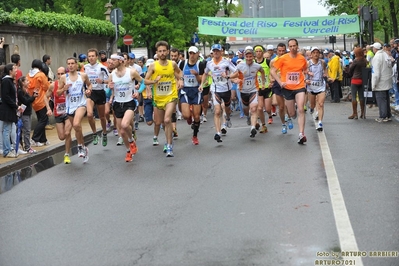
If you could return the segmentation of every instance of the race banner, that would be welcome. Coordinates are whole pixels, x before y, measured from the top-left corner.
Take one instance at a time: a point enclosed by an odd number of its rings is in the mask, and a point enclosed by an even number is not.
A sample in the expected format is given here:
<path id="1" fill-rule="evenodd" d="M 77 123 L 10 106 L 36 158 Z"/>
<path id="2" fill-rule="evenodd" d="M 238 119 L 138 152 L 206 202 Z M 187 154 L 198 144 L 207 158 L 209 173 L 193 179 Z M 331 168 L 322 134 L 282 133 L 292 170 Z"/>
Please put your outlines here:
<path id="1" fill-rule="evenodd" d="M 299 18 L 236 18 L 214 17 L 198 17 L 198 26 L 200 34 L 213 35 L 231 37 L 271 38 L 276 37 L 296 37 L 317 36 L 336 35 L 341 34 L 356 33 L 360 31 L 359 22 L 359 17 L 356 15 L 346 15 L 344 16 L 303 17 Z"/>

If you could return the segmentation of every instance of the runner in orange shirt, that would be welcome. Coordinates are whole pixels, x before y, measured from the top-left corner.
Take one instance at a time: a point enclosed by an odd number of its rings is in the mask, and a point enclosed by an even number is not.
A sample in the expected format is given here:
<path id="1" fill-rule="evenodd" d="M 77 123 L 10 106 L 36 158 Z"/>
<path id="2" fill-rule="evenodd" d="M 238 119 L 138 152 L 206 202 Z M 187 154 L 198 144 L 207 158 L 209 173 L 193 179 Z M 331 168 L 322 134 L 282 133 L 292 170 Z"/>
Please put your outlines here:
<path id="1" fill-rule="evenodd" d="M 298 41 L 295 39 L 289 39 L 288 44 L 290 52 L 280 57 L 279 60 L 275 61 L 270 71 L 271 74 L 281 86 L 288 113 L 291 118 L 296 118 L 295 102 L 297 106 L 299 134 L 298 141 L 299 144 L 304 144 L 307 140 L 304 133 L 305 123 L 304 106 L 306 89 L 305 86 L 305 74 L 307 74 L 307 62 L 303 55 L 298 53 Z M 281 79 L 277 73 L 277 69 L 279 69 L 281 74 Z"/>

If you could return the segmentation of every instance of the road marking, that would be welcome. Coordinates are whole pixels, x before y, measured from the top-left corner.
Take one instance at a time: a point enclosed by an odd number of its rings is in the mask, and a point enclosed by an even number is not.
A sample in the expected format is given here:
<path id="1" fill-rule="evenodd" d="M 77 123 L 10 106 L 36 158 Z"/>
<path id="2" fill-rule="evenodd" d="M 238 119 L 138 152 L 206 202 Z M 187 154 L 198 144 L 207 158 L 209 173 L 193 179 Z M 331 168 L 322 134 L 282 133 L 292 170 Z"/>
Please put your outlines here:
<path id="1" fill-rule="evenodd" d="M 318 132 L 319 140 L 320 145 L 327 178 L 330 196 L 335 220 L 339 238 L 340 243 L 341 251 L 359 251 L 357 243 L 347 210 L 337 174 L 335 168 L 334 164 L 327 140 L 327 139 L 323 130 L 322 132 Z M 351 260 L 355 260 L 357 266 L 363 266 L 362 257 L 343 257 L 344 259 Z M 317 126 L 318 121 L 315 121 L 315 126 Z"/>

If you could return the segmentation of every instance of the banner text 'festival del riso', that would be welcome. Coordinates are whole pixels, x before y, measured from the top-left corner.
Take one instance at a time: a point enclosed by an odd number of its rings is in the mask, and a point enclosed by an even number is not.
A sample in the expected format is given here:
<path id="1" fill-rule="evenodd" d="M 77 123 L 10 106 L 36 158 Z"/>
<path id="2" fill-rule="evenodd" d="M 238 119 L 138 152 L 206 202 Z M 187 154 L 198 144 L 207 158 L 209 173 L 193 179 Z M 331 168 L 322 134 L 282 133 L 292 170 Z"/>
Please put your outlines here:
<path id="1" fill-rule="evenodd" d="M 205 17 L 198 17 L 198 23 L 199 33 L 208 35 L 244 37 L 262 38 L 285 37 L 321 36 L 342 34 L 355 33 L 360 32 L 359 23 L 359 19 L 357 15 L 348 15 L 344 16 L 331 16 L 315 17 L 293 18 L 239 18 Z"/>

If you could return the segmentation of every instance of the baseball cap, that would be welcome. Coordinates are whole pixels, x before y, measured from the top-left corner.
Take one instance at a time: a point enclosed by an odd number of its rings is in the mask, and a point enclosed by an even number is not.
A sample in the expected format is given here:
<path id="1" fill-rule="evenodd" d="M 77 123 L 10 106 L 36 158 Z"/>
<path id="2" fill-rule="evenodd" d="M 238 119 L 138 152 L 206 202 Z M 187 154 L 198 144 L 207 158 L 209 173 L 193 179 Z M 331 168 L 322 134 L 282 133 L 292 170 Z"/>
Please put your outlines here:
<path id="1" fill-rule="evenodd" d="M 388 43 L 384 43 L 384 45 L 382 46 L 389 48 L 392 46 Z"/>
<path id="2" fill-rule="evenodd" d="M 328 54 L 329 53 L 329 49 L 328 51 L 327 49 L 323 51 L 324 54 Z"/>
<path id="3" fill-rule="evenodd" d="M 320 53 L 320 49 L 317 47 L 312 47 L 311 50 L 312 53 L 314 50 L 318 50 Z"/>
<path id="4" fill-rule="evenodd" d="M 342 52 L 338 49 L 334 51 L 337 53 L 341 53 Z"/>
<path id="5" fill-rule="evenodd" d="M 395 39 L 394 41 L 395 43 L 399 43 L 399 39 Z"/>
<path id="6" fill-rule="evenodd" d="M 274 50 L 274 46 L 272 45 L 267 45 L 267 50 Z"/>
<path id="7" fill-rule="evenodd" d="M 222 50 L 222 46 L 219 44 L 213 44 L 211 48 L 212 52 L 213 50 L 217 50 L 221 51 Z"/>
<path id="8" fill-rule="evenodd" d="M 98 52 L 100 56 L 102 54 L 106 55 L 106 52 L 103 50 L 101 50 Z"/>
<path id="9" fill-rule="evenodd" d="M 253 50 L 253 47 L 251 46 L 246 46 L 244 51 L 249 50 Z"/>
<path id="10" fill-rule="evenodd" d="M 347 55 L 347 53 L 348 52 L 344 51 L 343 50 L 342 55 Z"/>
<path id="11" fill-rule="evenodd" d="M 230 54 L 228 55 L 234 55 L 235 54 L 234 51 L 230 50 L 228 53 Z"/>
<path id="12" fill-rule="evenodd" d="M 235 62 L 238 64 L 244 61 L 242 60 L 244 59 L 239 59 Z"/>
<path id="13" fill-rule="evenodd" d="M 131 59 L 135 59 L 135 54 L 133 53 L 128 53 L 128 57 Z"/>
<path id="14" fill-rule="evenodd" d="M 379 50 L 383 47 L 382 46 L 380 43 L 377 42 L 372 45 L 370 46 Z"/>
<path id="15" fill-rule="evenodd" d="M 146 64 L 147 68 L 150 64 L 154 63 L 155 60 L 153 59 L 148 59 L 146 62 Z"/>
<path id="16" fill-rule="evenodd" d="M 189 46 L 188 52 L 198 53 L 199 51 L 197 47 L 195 46 L 191 46 L 190 48 Z"/>

